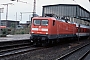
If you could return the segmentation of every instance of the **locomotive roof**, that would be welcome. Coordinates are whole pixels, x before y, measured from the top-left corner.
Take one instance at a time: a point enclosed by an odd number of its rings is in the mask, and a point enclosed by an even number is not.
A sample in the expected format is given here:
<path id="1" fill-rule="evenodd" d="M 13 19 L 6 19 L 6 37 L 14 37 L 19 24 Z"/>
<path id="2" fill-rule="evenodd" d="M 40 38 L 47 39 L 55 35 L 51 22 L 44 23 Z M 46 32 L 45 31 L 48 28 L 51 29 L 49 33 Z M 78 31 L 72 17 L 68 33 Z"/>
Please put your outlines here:
<path id="1" fill-rule="evenodd" d="M 32 19 L 49 19 L 56 20 L 54 17 L 35 17 Z"/>

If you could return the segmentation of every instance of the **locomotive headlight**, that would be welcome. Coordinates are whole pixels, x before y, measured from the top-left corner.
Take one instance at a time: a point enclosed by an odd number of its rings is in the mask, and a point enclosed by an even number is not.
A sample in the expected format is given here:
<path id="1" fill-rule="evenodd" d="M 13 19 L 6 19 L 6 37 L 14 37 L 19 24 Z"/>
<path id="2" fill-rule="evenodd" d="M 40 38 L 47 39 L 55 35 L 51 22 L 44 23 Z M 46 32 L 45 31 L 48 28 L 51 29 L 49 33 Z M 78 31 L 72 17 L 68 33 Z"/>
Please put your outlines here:
<path id="1" fill-rule="evenodd" d="M 44 31 L 48 31 L 48 29 L 47 28 L 43 28 L 40 30 Z"/>
<path id="2" fill-rule="evenodd" d="M 33 31 L 32 33 L 34 33 Z"/>
<path id="3" fill-rule="evenodd" d="M 31 29 L 37 31 L 39 29 L 37 28 L 33 28 Z"/>
<path id="4" fill-rule="evenodd" d="M 46 34 L 48 34 L 47 32 Z"/>

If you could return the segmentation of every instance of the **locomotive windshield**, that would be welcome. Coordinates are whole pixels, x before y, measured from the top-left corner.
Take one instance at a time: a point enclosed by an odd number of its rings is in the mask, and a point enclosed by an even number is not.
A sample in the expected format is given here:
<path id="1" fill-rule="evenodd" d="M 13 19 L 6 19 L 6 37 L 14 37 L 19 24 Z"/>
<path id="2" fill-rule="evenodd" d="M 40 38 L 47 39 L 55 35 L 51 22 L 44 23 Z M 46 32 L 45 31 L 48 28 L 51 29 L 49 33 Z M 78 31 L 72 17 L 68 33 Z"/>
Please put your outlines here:
<path id="1" fill-rule="evenodd" d="M 41 25 L 48 25 L 48 20 L 42 20 L 41 23 Z"/>
<path id="2" fill-rule="evenodd" d="M 40 21 L 42 20 L 34 20 L 34 25 L 40 25 Z"/>
<path id="3" fill-rule="evenodd" d="M 48 20 L 34 20 L 34 25 L 48 25 Z"/>

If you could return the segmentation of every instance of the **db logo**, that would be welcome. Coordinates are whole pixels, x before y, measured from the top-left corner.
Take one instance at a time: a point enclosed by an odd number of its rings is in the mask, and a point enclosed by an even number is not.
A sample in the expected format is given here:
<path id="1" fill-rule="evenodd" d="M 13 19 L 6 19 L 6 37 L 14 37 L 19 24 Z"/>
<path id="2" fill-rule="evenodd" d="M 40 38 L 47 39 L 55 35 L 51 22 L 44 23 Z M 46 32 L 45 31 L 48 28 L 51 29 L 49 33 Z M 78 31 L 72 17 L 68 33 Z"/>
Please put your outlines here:
<path id="1" fill-rule="evenodd" d="M 41 26 L 38 27 L 41 28 Z"/>

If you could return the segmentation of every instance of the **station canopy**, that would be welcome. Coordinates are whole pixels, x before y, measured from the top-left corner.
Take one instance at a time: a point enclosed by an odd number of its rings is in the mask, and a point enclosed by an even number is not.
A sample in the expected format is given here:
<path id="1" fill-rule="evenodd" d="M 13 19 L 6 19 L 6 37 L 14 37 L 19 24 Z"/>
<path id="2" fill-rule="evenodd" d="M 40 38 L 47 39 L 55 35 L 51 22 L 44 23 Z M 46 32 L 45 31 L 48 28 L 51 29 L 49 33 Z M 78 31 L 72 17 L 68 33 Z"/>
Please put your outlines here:
<path id="1" fill-rule="evenodd" d="M 86 21 L 90 21 L 90 12 L 84 8 L 77 4 L 57 4 L 53 5 L 49 5 L 43 6 L 43 11 L 42 16 L 45 17 L 47 16 L 54 17 L 61 19 L 61 18 L 70 17 L 75 18 L 82 19 Z"/>

